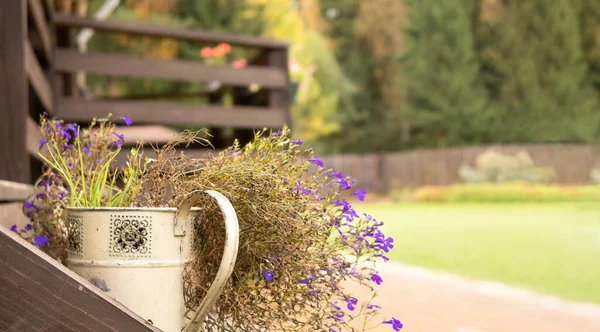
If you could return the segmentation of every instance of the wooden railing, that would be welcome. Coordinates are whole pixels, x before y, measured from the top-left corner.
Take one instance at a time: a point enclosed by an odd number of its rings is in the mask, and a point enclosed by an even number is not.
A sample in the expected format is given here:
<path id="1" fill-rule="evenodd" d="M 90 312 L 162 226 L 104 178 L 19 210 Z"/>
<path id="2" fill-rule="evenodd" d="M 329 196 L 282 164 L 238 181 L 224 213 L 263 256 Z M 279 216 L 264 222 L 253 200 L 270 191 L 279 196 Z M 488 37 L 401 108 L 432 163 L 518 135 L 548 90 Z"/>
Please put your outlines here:
<path id="1" fill-rule="evenodd" d="M 218 141 L 221 127 L 233 127 L 237 137 L 251 137 L 253 128 L 277 128 L 289 121 L 289 81 L 287 67 L 287 45 L 274 40 L 193 30 L 96 20 L 54 13 L 52 0 L 0 0 L 0 303 L 0 331 L 31 331 L 159 331 L 109 297 L 7 229 L 15 223 L 21 229 L 28 221 L 22 213 L 22 202 L 34 193 L 33 183 L 41 173 L 38 153 L 40 138 L 38 126 L 40 114 L 44 113 L 83 125 L 94 117 L 105 117 L 109 112 L 116 116 L 131 116 L 138 123 L 195 125 L 210 126 Z M 260 49 L 261 53 L 248 67 L 236 69 L 226 66 L 214 66 L 187 60 L 162 61 L 119 54 L 91 53 L 81 54 L 73 48 L 72 31 L 86 27 L 99 31 L 168 38 L 197 42 L 221 43 Z M 155 96 L 124 97 L 109 99 L 87 99 L 76 92 L 74 78 L 76 72 L 176 80 L 194 82 L 218 82 L 234 91 L 234 103 L 230 108 L 220 104 L 194 105 L 155 101 Z M 247 93 L 250 84 L 260 85 L 261 91 L 252 96 Z M 216 100 L 220 91 L 210 91 L 211 100 Z M 197 149 L 188 153 L 198 157 L 204 153 Z M 182 94 L 168 96 L 169 100 L 186 97 Z"/>
<path id="2" fill-rule="evenodd" d="M 112 76 L 163 79 L 184 82 L 218 82 L 224 87 L 247 88 L 255 83 L 268 95 L 266 105 L 245 105 L 235 98 L 232 106 L 228 107 L 219 104 L 195 105 L 152 100 L 150 95 L 147 99 L 122 97 L 118 98 L 86 100 L 73 95 L 65 89 L 56 93 L 57 105 L 57 115 L 65 120 L 86 121 L 92 118 L 105 116 L 109 112 L 116 116 L 130 115 L 138 123 L 156 123 L 178 125 L 201 125 L 217 128 L 229 127 L 251 129 L 259 129 L 264 127 L 276 129 L 289 121 L 289 80 L 287 66 L 287 44 L 268 39 L 186 29 L 111 21 L 102 21 L 86 18 L 57 14 L 54 18 L 53 22 L 59 34 L 70 35 L 63 30 L 72 30 L 78 28 L 92 28 L 97 32 L 107 32 L 138 36 L 165 38 L 172 38 L 177 40 L 207 43 L 227 43 L 231 45 L 259 49 L 266 60 L 264 65 L 252 64 L 246 67 L 236 69 L 229 65 L 209 65 L 196 61 L 177 59 L 167 60 L 152 59 L 123 54 L 93 53 L 82 54 L 73 48 L 69 40 L 61 41 L 55 51 L 54 71 L 63 75 L 65 81 L 73 80 L 70 75 L 76 72 L 84 72 Z M 176 94 L 169 99 L 178 99 Z"/>
<path id="3" fill-rule="evenodd" d="M 178 28 L 112 21 L 101 21 L 54 12 L 51 0 L 11 0 L 0 3 L 0 109 L 2 113 L 0 124 L 0 179 L 31 184 L 39 175 L 40 166 L 37 155 L 40 138 L 37 127 L 39 115 L 44 112 L 67 121 L 76 121 L 83 125 L 96 117 L 104 117 L 110 112 L 116 117 L 130 115 L 137 124 L 192 125 L 208 127 L 214 136 L 213 143 L 217 148 L 222 148 L 232 143 L 222 138 L 223 128 L 234 128 L 234 137 L 249 140 L 254 129 L 270 128 L 275 129 L 290 121 L 289 108 L 290 100 L 289 77 L 287 68 L 288 44 L 269 39 Z M 245 68 L 234 68 L 228 65 L 210 65 L 195 61 L 176 59 L 167 61 L 114 53 L 79 53 L 74 46 L 73 33 L 82 28 L 92 28 L 98 33 L 113 33 L 160 38 L 170 38 L 182 41 L 209 43 L 228 43 L 233 46 L 251 48 L 260 52 Z M 121 77 L 157 78 L 182 82 L 219 82 L 222 88 L 209 92 L 208 104 L 177 103 L 177 99 L 187 98 L 184 93 L 167 96 L 131 96 L 84 98 L 75 89 L 75 74 L 79 72 Z M 233 105 L 223 105 L 219 96 L 226 87 L 233 90 Z M 151 131 L 141 132 L 147 135 L 136 135 L 147 142 L 160 144 Z M 260 86 L 259 92 L 247 93 L 250 85 Z M 202 156 L 203 151 L 189 151 L 191 155 Z"/>

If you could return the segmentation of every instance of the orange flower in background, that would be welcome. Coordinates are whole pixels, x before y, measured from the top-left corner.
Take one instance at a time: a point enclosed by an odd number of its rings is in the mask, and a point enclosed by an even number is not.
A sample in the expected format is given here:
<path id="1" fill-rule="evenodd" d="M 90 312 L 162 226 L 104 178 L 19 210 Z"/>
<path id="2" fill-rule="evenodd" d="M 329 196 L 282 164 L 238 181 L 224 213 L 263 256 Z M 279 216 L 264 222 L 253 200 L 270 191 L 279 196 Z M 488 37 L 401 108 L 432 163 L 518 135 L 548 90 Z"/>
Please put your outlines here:
<path id="1" fill-rule="evenodd" d="M 220 58 L 226 55 L 227 54 L 231 51 L 231 47 L 229 44 L 225 43 L 220 43 L 213 49 L 214 53 L 214 56 Z"/>
<path id="2" fill-rule="evenodd" d="M 224 53 L 227 54 L 230 52 L 231 52 L 231 45 L 227 43 L 221 43 L 217 45 L 217 48 L 222 48 Z"/>
<path id="3" fill-rule="evenodd" d="M 214 57 L 218 58 L 222 58 L 227 53 L 225 53 L 223 48 L 215 47 L 213 50 L 214 54 L 213 52 Z"/>
<path id="4" fill-rule="evenodd" d="M 212 48 L 208 47 L 203 47 L 200 52 L 201 57 L 204 58 L 209 58 L 213 56 L 215 52 L 214 51 Z"/>
<path id="5" fill-rule="evenodd" d="M 232 63 L 232 67 L 236 69 L 242 68 L 246 66 L 247 62 L 245 59 L 237 59 L 239 60 L 234 60 Z"/>

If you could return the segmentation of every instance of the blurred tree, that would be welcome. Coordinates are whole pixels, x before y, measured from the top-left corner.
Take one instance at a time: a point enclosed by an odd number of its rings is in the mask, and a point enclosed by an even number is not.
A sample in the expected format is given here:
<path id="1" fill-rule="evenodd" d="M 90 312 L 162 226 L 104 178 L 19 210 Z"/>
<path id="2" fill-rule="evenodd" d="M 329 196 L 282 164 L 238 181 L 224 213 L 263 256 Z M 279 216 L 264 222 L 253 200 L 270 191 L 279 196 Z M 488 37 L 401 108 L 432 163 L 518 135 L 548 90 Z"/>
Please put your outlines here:
<path id="1" fill-rule="evenodd" d="M 181 20 L 188 23 L 189 27 L 212 31 L 221 32 L 238 33 L 246 35 L 253 35 L 257 36 L 263 34 L 264 28 L 262 14 L 264 3 L 259 3 L 254 1 L 240 0 L 177 0 L 176 16 Z M 207 45 L 188 42 L 180 42 L 180 51 L 183 58 L 193 58 L 198 56 L 201 48 Z M 248 53 L 234 48 L 232 53 L 240 57 L 247 57 Z M 253 51 L 253 56 L 257 53 Z"/>
<path id="2" fill-rule="evenodd" d="M 585 61 L 580 20 L 576 6 L 572 0 L 555 0 L 551 2 L 540 0 L 508 1 L 500 9 L 500 20 L 483 22 L 482 34 L 486 37 L 482 52 L 482 58 L 486 65 L 486 82 L 493 100 L 494 121 L 490 122 L 489 128 L 494 142 L 591 142 L 595 137 L 599 128 L 598 96 L 590 83 L 590 72 Z"/>
<path id="3" fill-rule="evenodd" d="M 327 34 L 329 27 L 327 22 L 321 13 L 321 7 L 320 0 L 297 0 L 291 2 L 297 6 L 305 26 L 323 35 Z"/>
<path id="4" fill-rule="evenodd" d="M 407 33 L 407 49 L 401 60 L 402 65 L 400 73 L 401 87 L 407 94 L 406 115 L 413 126 L 413 144 L 421 146 L 443 146 L 485 142 L 490 139 L 487 130 L 488 124 L 492 117 L 488 104 L 487 93 L 479 81 L 480 67 L 475 47 L 473 16 L 474 8 L 467 9 L 466 1 L 456 0 L 446 0 L 442 2 L 434 0 L 405 0 L 409 7 L 409 27 Z M 470 6 L 475 6 L 473 1 Z"/>
<path id="5" fill-rule="evenodd" d="M 382 97 L 380 107 L 375 110 L 372 118 L 381 120 L 377 124 L 379 134 L 378 147 L 383 150 L 397 148 L 404 137 L 404 144 L 408 139 L 408 123 L 402 117 L 401 111 L 403 98 L 398 88 L 398 56 L 402 53 L 404 44 L 404 35 L 403 31 L 406 27 L 406 19 L 407 13 L 406 6 L 399 0 L 372 0 L 361 2 L 355 24 L 356 36 L 360 42 L 364 42 L 369 48 L 373 63 L 373 73 L 379 93 Z M 401 127 L 405 130 L 404 134 L 401 133 Z"/>
<path id="6" fill-rule="evenodd" d="M 263 5 L 257 6 L 257 3 L 243 0 L 205 0 L 201 1 L 195 0 L 177 0 L 177 14 L 181 19 L 189 21 L 191 26 L 202 29 L 213 31 L 217 31 L 239 33 L 243 33 L 247 35 L 260 35 L 263 30 L 262 21 L 260 15 L 260 11 Z M 248 16 L 248 9 L 256 10 L 252 16 Z"/>
<path id="7" fill-rule="evenodd" d="M 249 6 L 248 11 L 252 10 L 252 5 L 261 6 L 261 15 L 264 26 L 264 31 L 263 35 L 291 42 L 289 51 L 291 79 L 299 83 L 296 102 L 292 109 L 292 121 L 295 135 L 301 137 L 321 150 L 325 150 L 327 145 L 322 139 L 342 131 L 338 111 L 340 101 L 345 99 L 354 92 L 354 87 L 345 76 L 328 46 L 327 39 L 318 31 L 327 29 L 324 21 L 317 17 L 318 7 L 316 2 L 306 2 L 308 8 L 293 7 L 293 3 L 288 0 L 248 0 Z M 302 7 L 303 1 L 296 4 Z"/>
<path id="8" fill-rule="evenodd" d="M 375 75 L 375 67 L 369 45 L 364 39 L 359 39 L 356 30 L 355 23 L 360 11 L 360 0 L 320 0 L 322 14 L 327 20 L 329 26 L 327 35 L 329 39 L 336 58 L 344 73 L 356 87 L 356 93 L 340 100 L 338 116 L 342 130 L 325 138 L 326 145 L 329 152 L 359 152 L 382 151 L 395 142 L 388 142 L 384 139 L 385 133 L 381 126 L 383 121 L 378 115 L 378 111 L 382 109 L 382 99 Z"/>
<path id="9" fill-rule="evenodd" d="M 597 92 L 600 94 L 600 1 L 596 0 L 574 0 L 575 2 L 579 1 L 579 7 L 581 18 L 581 29 L 582 29 L 586 55 L 586 59 L 590 65 L 590 70 L 591 78 L 594 83 Z"/>

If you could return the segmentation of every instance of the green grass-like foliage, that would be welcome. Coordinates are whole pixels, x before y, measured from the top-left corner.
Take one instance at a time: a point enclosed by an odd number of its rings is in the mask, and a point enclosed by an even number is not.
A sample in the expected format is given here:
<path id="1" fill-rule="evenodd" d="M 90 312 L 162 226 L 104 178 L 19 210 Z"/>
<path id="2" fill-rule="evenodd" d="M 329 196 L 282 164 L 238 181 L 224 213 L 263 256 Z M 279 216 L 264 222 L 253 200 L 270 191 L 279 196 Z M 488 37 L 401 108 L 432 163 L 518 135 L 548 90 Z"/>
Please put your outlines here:
<path id="1" fill-rule="evenodd" d="M 597 263 L 600 259 L 600 209 L 597 203 L 505 204 L 433 204 L 371 204 L 361 207 L 379 219 L 385 219 L 384 232 L 397 239 L 397 246 L 389 256 L 392 260 L 480 280 L 494 281 L 575 301 L 600 304 L 600 267 Z"/>
<path id="2" fill-rule="evenodd" d="M 430 186 L 417 189 L 413 194 L 416 201 L 425 202 L 466 203 L 522 203 L 526 202 L 537 203 L 578 202 L 600 202 L 600 186 L 587 185 L 585 186 L 568 186 L 548 185 L 517 183 L 510 183 L 506 184 L 470 184 L 466 185 L 460 184 L 449 186 Z"/>
<path id="3" fill-rule="evenodd" d="M 88 129 L 82 130 L 75 124 L 65 124 L 61 121 L 52 120 L 42 117 L 40 130 L 42 137 L 40 148 L 46 148 L 38 153 L 47 166 L 61 178 L 69 192 L 69 207 L 120 207 L 129 206 L 141 188 L 140 176 L 142 172 L 142 166 L 139 161 L 141 157 L 138 148 L 132 149 L 121 179 L 125 185 L 120 189 L 116 184 L 120 176 L 119 171 L 111 168 L 115 159 L 121 150 L 123 137 L 114 131 L 114 126 L 109 123 L 107 119 L 93 120 Z"/>

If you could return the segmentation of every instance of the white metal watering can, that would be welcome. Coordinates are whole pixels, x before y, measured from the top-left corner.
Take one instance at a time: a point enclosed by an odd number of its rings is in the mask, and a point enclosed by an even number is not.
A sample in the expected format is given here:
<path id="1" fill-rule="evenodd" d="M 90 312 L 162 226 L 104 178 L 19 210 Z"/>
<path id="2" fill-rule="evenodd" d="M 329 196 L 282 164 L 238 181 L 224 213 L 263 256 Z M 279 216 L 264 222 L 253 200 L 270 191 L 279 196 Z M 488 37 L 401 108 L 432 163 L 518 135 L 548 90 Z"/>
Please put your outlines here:
<path id="1" fill-rule="evenodd" d="M 235 264 L 239 241 L 239 229 L 237 217 L 232 205 L 226 197 L 216 191 L 195 191 L 188 195 L 177 208 L 68 208 L 69 236 L 69 245 L 67 267 L 86 279 L 137 314 L 165 332 L 183 331 L 189 332 L 202 331 L 205 317 L 216 301 L 232 272 Z M 226 239 L 223 257 L 216 277 L 199 307 L 192 317 L 185 317 L 183 270 L 185 264 L 194 258 L 192 248 L 193 238 L 193 220 L 198 210 L 194 207 L 198 202 L 200 197 L 206 194 L 213 196 L 223 213 L 226 226 Z"/>

